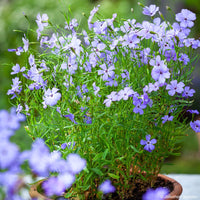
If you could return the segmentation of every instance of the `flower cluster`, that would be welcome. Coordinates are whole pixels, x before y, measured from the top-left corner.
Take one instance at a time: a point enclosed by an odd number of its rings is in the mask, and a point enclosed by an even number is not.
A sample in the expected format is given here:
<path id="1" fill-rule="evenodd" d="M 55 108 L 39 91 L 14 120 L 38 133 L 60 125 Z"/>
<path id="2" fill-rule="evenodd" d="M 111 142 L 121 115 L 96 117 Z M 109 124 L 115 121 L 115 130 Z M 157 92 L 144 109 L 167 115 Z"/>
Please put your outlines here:
<path id="1" fill-rule="evenodd" d="M 188 127 L 187 120 L 181 120 L 187 110 L 192 114 L 191 126 L 197 133 L 200 128 L 200 120 L 194 121 L 194 116 L 198 111 L 190 110 L 191 100 L 195 91 L 189 87 L 193 61 L 193 56 L 192 52 L 200 46 L 200 41 L 189 37 L 190 29 L 194 24 L 197 15 L 186 9 L 182 9 L 180 13 L 176 14 L 174 23 L 170 23 L 161 16 L 156 16 L 160 8 L 155 5 L 143 7 L 143 14 L 151 17 L 150 21 L 139 22 L 134 19 L 121 20 L 117 18 L 117 14 L 113 14 L 112 18 L 93 20 L 99 9 L 99 5 L 92 10 L 88 19 L 88 30 L 80 30 L 77 19 L 68 19 L 63 26 L 52 27 L 47 15 L 37 15 L 37 21 L 38 29 L 36 30 L 37 40 L 39 50 L 37 52 L 32 46 L 33 42 L 29 42 L 28 36 L 23 37 L 24 46 L 11 51 L 16 51 L 17 55 L 24 54 L 26 63 L 16 63 L 11 74 L 16 76 L 13 80 L 12 88 L 8 91 L 8 95 L 12 95 L 11 99 L 16 102 L 18 113 L 26 113 L 28 120 L 29 134 L 33 137 L 41 137 L 46 140 L 51 149 L 60 149 L 64 154 L 77 153 L 87 161 L 87 170 L 81 180 L 75 182 L 80 193 L 88 188 L 93 192 L 97 187 L 93 184 L 106 181 L 102 188 L 110 184 L 106 179 L 117 179 L 125 183 L 136 178 L 134 174 L 130 174 L 125 168 L 129 169 L 134 165 L 141 171 L 146 171 L 148 175 L 156 175 L 165 158 L 173 153 L 176 148 L 176 136 L 184 135 L 185 128 Z M 52 184 L 59 180 L 54 178 L 49 180 Z M 65 148 L 70 144 L 75 143 L 74 147 Z M 118 193 L 123 196 L 124 189 Z M 109 191 L 115 191 L 111 186 Z M 46 173 L 46 164 L 43 169 Z M 146 163 L 141 165 L 145 159 Z M 147 182 L 152 181 L 147 178 Z"/>
<path id="2" fill-rule="evenodd" d="M 44 177 L 48 177 L 50 173 L 55 172 L 59 174 L 52 177 L 43 183 L 43 189 L 47 195 L 61 195 L 66 189 L 71 187 L 71 186 L 75 180 L 75 175 L 81 172 L 86 166 L 86 160 L 82 158 L 77 154 L 69 154 L 66 159 L 61 158 L 61 153 L 58 151 L 50 152 L 48 147 L 47 147 L 42 139 L 38 138 L 33 142 L 31 150 L 20 152 L 19 148 L 16 144 L 11 142 L 10 139 L 15 133 L 16 130 L 20 128 L 20 122 L 25 120 L 25 116 L 22 114 L 17 114 L 15 109 L 13 108 L 9 114 L 6 110 L 0 110 L 0 138 L 1 142 L 0 149 L 0 185 L 4 190 L 5 196 L 5 200 L 23 199 L 23 196 L 20 195 L 20 191 L 22 190 L 26 183 L 25 179 L 28 174 L 32 174 L 32 176 Z M 24 171 L 23 167 L 22 167 L 25 161 L 28 161 L 30 172 Z"/>

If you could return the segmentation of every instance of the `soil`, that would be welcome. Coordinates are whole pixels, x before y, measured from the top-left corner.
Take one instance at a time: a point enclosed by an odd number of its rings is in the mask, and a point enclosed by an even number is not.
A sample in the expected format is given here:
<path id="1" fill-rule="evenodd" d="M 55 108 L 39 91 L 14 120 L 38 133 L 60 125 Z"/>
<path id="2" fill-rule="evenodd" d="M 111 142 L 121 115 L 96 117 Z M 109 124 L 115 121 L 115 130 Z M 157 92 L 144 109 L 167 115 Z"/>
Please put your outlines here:
<path id="1" fill-rule="evenodd" d="M 135 187 L 128 195 L 128 196 L 122 199 L 121 199 L 117 193 L 117 192 L 104 196 L 103 200 L 142 200 L 142 197 L 145 192 L 143 192 L 145 191 L 140 189 L 146 187 L 142 185 L 141 185 L 140 181 L 139 181 L 135 183 Z M 173 183 L 169 181 L 167 181 L 161 178 L 162 177 L 157 177 L 156 181 L 153 187 L 153 189 L 157 189 L 155 188 L 162 187 L 167 188 L 170 192 L 173 191 Z"/>
<path id="2" fill-rule="evenodd" d="M 132 185 L 131 183 L 129 184 L 134 186 L 128 191 L 128 192 L 124 198 L 120 197 L 117 192 L 110 194 L 104 195 L 102 199 L 103 200 L 142 200 L 142 197 L 147 189 L 149 188 L 148 185 L 144 185 L 144 182 L 140 179 L 136 179 Z M 153 189 L 155 189 L 159 187 L 163 187 L 168 189 L 171 193 L 173 190 L 173 183 L 168 180 L 165 180 L 158 176 L 153 187 Z M 55 199 L 56 200 L 67 200 L 69 199 L 62 197 L 64 196 L 60 196 Z M 38 188 L 37 187 L 38 192 L 43 193 L 42 189 L 41 188 L 41 183 Z M 92 198 L 88 197 L 85 199 L 90 200 L 95 200 L 97 199 L 96 197 Z M 72 199 L 74 199 L 73 197 Z"/>

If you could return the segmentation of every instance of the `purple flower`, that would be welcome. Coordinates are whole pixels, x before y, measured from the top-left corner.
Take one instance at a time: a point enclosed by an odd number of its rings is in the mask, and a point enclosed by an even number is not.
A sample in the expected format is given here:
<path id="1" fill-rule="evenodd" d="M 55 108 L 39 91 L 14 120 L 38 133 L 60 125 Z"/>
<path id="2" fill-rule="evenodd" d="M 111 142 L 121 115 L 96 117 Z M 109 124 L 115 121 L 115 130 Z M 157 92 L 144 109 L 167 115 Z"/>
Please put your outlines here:
<path id="1" fill-rule="evenodd" d="M 67 161 L 68 169 L 72 174 L 77 174 L 81 172 L 86 166 L 86 160 L 82 158 L 77 154 L 71 153 L 73 154 L 69 154 L 67 157 Z"/>
<path id="2" fill-rule="evenodd" d="M 22 179 L 16 172 L 10 170 L 2 173 L 0 173 L 0 180 L 1 190 L 2 188 L 4 192 L 5 190 L 5 196 L 4 200 L 21 200 L 23 199 L 19 196 L 18 192 L 20 188 L 19 189 L 19 185 L 23 184 Z M 2 195 L 1 196 L 2 198 Z"/>
<path id="3" fill-rule="evenodd" d="M 27 52 L 29 47 L 29 40 L 24 36 L 22 39 L 22 40 L 24 44 L 23 48 L 25 52 Z"/>
<path id="4" fill-rule="evenodd" d="M 122 78 L 125 79 L 130 79 L 129 74 L 130 73 L 126 70 L 125 69 L 121 75 Z"/>
<path id="5" fill-rule="evenodd" d="M 106 64 L 102 64 L 101 66 L 100 64 L 100 68 L 103 70 L 98 70 L 98 75 L 102 75 L 102 78 L 105 82 L 107 80 L 110 75 L 111 78 L 114 74 L 114 71 L 112 71 L 116 68 L 113 66 L 112 66 L 108 68 L 107 68 Z"/>
<path id="6" fill-rule="evenodd" d="M 188 113 L 189 111 L 192 115 L 193 113 L 199 115 L 199 111 L 197 110 L 187 110 Z"/>
<path id="7" fill-rule="evenodd" d="M 125 87 L 125 88 L 119 91 L 118 94 L 118 101 L 122 100 L 120 99 L 127 100 L 128 100 L 129 97 L 135 93 L 130 87 Z"/>
<path id="8" fill-rule="evenodd" d="M 27 158 L 30 166 L 33 172 L 40 176 L 48 176 L 49 174 L 49 168 L 50 156 L 50 152 L 48 148 L 45 144 L 43 140 L 39 138 L 37 139 L 36 139 L 32 145 L 32 147 L 31 151 L 28 151 L 27 154 Z M 37 164 L 40 163 L 39 165 Z"/>
<path id="9" fill-rule="evenodd" d="M 68 172 L 64 172 L 66 173 L 62 173 L 57 176 L 58 180 L 64 184 L 65 188 L 65 190 L 71 187 L 75 180 L 75 176 L 72 174 Z"/>
<path id="10" fill-rule="evenodd" d="M 13 72 L 12 70 L 11 74 L 14 75 L 12 74 L 17 74 L 17 73 L 25 71 L 26 68 L 24 67 L 21 68 L 21 70 L 19 64 L 16 64 L 16 65 L 12 67 Z"/>
<path id="11" fill-rule="evenodd" d="M 157 5 L 150 5 L 149 7 L 145 6 L 143 9 L 143 14 L 145 15 L 152 16 L 150 17 L 154 16 L 159 9 L 160 8 L 155 6 Z"/>
<path id="12" fill-rule="evenodd" d="M 97 5 L 97 7 L 93 7 L 95 8 L 90 12 L 90 15 L 88 19 L 88 27 L 90 30 L 93 26 L 92 22 L 91 24 L 92 19 L 97 11 L 99 10 L 100 5 Z"/>
<path id="13" fill-rule="evenodd" d="M 194 89 L 190 89 L 189 85 L 188 87 L 187 85 L 184 89 L 182 96 L 188 98 L 188 97 L 192 97 L 195 92 L 195 90 Z"/>
<path id="14" fill-rule="evenodd" d="M 16 49 L 8 49 L 9 52 L 16 52 L 16 55 L 20 56 L 23 51 L 24 53 L 24 51 L 23 47 L 19 47 Z"/>
<path id="15" fill-rule="evenodd" d="M 60 181 L 59 180 L 57 177 L 51 177 L 49 178 L 42 183 L 42 187 L 45 191 L 45 194 L 48 196 L 57 195 L 61 195 L 64 191 L 66 189 L 64 184 Z"/>
<path id="16" fill-rule="evenodd" d="M 108 77 L 107 82 L 105 84 L 106 86 L 110 86 L 113 87 L 111 86 L 117 87 L 118 86 L 118 82 L 115 80 L 115 76 L 111 77 Z"/>
<path id="17" fill-rule="evenodd" d="M 151 31 L 153 31 L 153 27 L 152 24 L 146 21 L 143 21 L 141 27 L 140 26 L 141 30 L 137 32 L 138 36 L 141 36 L 141 40 L 142 39 L 146 38 L 144 39 L 150 39 L 152 36 Z"/>
<path id="18" fill-rule="evenodd" d="M 8 90 L 7 95 L 14 95 L 10 98 L 12 99 L 16 97 L 18 93 L 19 94 L 20 93 L 22 89 L 20 85 L 21 81 L 20 82 L 18 77 L 17 77 L 13 79 L 12 78 L 13 83 L 12 86 L 11 84 L 12 88 Z"/>
<path id="19" fill-rule="evenodd" d="M 112 91 L 110 95 L 107 95 L 107 99 L 105 99 L 103 103 L 105 103 L 106 107 L 110 107 L 110 106 L 113 101 L 117 101 L 118 100 L 118 96 L 116 92 L 113 91 L 113 93 Z"/>
<path id="20" fill-rule="evenodd" d="M 149 140 L 151 139 L 151 135 L 146 135 L 146 140 L 143 140 L 143 138 L 140 142 L 141 145 L 145 145 L 144 150 L 151 152 L 152 151 L 156 148 L 155 147 L 153 144 L 154 144 L 158 141 L 155 139 Z"/>
<path id="21" fill-rule="evenodd" d="M 99 97 L 102 96 L 97 93 L 100 91 L 100 87 L 96 86 L 96 83 L 95 82 L 92 84 L 95 96 L 98 95 Z"/>
<path id="22" fill-rule="evenodd" d="M 42 14 L 42 17 L 39 13 L 37 16 L 37 18 L 36 22 L 38 26 L 38 30 L 41 31 L 43 31 L 44 27 L 48 26 L 48 15 L 46 14 Z"/>
<path id="23" fill-rule="evenodd" d="M 200 132 L 200 120 L 197 120 L 193 122 L 191 120 L 190 124 L 191 128 L 196 132 Z"/>
<path id="24" fill-rule="evenodd" d="M 106 194 L 115 192 L 115 190 L 116 190 L 114 186 L 112 185 L 110 180 L 105 180 L 99 187 L 98 189 L 102 192 L 104 193 L 102 194 Z"/>
<path id="25" fill-rule="evenodd" d="M 43 98 L 46 105 L 52 106 L 56 105 L 58 100 L 60 100 L 61 96 L 61 94 L 57 91 L 60 89 L 54 88 L 51 89 L 53 90 L 49 89 L 46 91 L 45 92 L 44 96 Z"/>
<path id="26" fill-rule="evenodd" d="M 165 53 L 166 60 L 169 62 L 171 60 L 172 60 L 176 61 L 177 59 L 176 51 L 173 49 L 169 49 L 171 50 L 166 50 Z"/>
<path id="27" fill-rule="evenodd" d="M 63 28 L 70 30 L 74 30 L 74 28 L 78 26 L 77 19 L 73 18 L 69 23 L 69 25 L 66 21 L 65 23 L 67 25 Z"/>
<path id="28" fill-rule="evenodd" d="M 176 19 L 179 23 L 180 21 L 180 26 L 186 28 L 186 27 L 190 27 L 191 28 L 194 24 L 194 22 L 193 22 L 196 18 L 196 17 L 195 13 L 192 12 L 187 9 L 183 9 L 182 8 L 181 13 L 176 14 Z"/>
<path id="29" fill-rule="evenodd" d="M 65 174 L 61 174 L 56 177 L 51 177 L 45 181 L 43 182 L 42 187 L 44 189 L 47 196 L 58 195 L 62 195 L 65 190 L 71 187 L 71 186 L 75 180 L 75 176 L 69 173 L 63 173 Z"/>
<path id="30" fill-rule="evenodd" d="M 123 37 L 124 41 L 122 42 L 122 46 L 128 46 L 130 48 L 135 48 L 140 41 L 140 40 L 137 36 L 136 34 L 131 32 L 131 33 L 124 35 L 124 39 Z"/>
<path id="31" fill-rule="evenodd" d="M 158 187 L 160 188 L 152 189 L 151 188 L 147 190 L 145 194 L 143 195 L 142 200 L 164 200 L 167 195 L 169 194 L 169 190 L 166 188 Z"/>
<path id="32" fill-rule="evenodd" d="M 167 84 L 166 89 L 166 90 L 170 90 L 168 92 L 168 94 L 171 96 L 175 95 L 176 92 L 180 94 L 181 93 L 185 90 L 182 88 L 186 85 L 182 82 L 177 83 L 177 80 L 174 80 L 169 83 L 171 84 Z"/>
<path id="33" fill-rule="evenodd" d="M 133 110 L 134 113 L 139 113 L 141 115 L 145 112 L 142 110 L 146 108 L 146 103 L 145 105 L 142 101 L 142 99 L 138 99 L 138 97 L 133 97 L 133 103 L 135 106 Z"/>
<path id="34" fill-rule="evenodd" d="M 61 145 L 61 149 L 63 149 L 64 150 L 67 146 L 69 150 L 71 147 L 72 146 L 72 149 L 75 145 L 75 142 L 73 142 L 73 145 L 72 144 L 72 142 L 67 142 L 69 143 L 64 143 Z"/>
<path id="35" fill-rule="evenodd" d="M 30 67 L 31 66 L 35 66 L 35 60 L 34 55 L 31 54 L 28 59 Z"/>
<path id="36" fill-rule="evenodd" d="M 174 117 L 173 116 L 166 115 L 160 119 L 163 119 L 162 123 L 164 124 L 164 123 L 168 121 L 172 121 Z"/>
<path id="37" fill-rule="evenodd" d="M 17 162 L 19 157 L 19 150 L 17 145 L 13 143 L 11 143 L 7 140 L 1 140 L 0 151 L 0 169 L 3 169 L 10 168 L 16 165 Z"/>
<path id="38" fill-rule="evenodd" d="M 74 114 L 71 114 L 71 113 L 67 115 L 64 115 L 64 117 L 69 118 L 74 124 L 78 124 L 77 123 L 74 118 Z"/>
<path id="39" fill-rule="evenodd" d="M 85 114 L 83 119 L 84 123 L 88 124 L 92 124 L 92 118 L 86 115 Z"/>
<path id="40" fill-rule="evenodd" d="M 182 54 L 184 53 L 180 54 L 179 62 L 180 61 L 184 63 L 184 65 L 187 65 L 190 60 L 191 59 L 189 59 L 187 54 Z"/>
<path id="41" fill-rule="evenodd" d="M 162 85 L 158 82 L 153 83 L 155 84 L 149 83 L 148 88 L 148 92 L 151 93 L 152 91 L 156 91 L 159 90 L 160 85 Z"/>
<path id="42" fill-rule="evenodd" d="M 150 60 L 150 65 L 154 66 L 154 68 L 153 68 L 151 73 L 152 77 L 154 80 L 159 82 L 160 83 L 164 83 L 166 78 L 167 80 L 170 76 L 170 73 L 168 68 L 167 67 L 164 63 L 165 62 L 161 60 L 159 55 L 158 55 L 155 60 L 153 59 Z"/>
<path id="43" fill-rule="evenodd" d="M 16 113 L 16 109 L 14 108 L 12 108 L 10 113 L 7 113 L 9 112 L 5 110 L 1 110 L 0 113 L 0 127 L 1 131 L 3 129 L 16 130 L 20 128 L 20 122 L 25 120 L 25 118 L 23 114 L 18 114 Z"/>

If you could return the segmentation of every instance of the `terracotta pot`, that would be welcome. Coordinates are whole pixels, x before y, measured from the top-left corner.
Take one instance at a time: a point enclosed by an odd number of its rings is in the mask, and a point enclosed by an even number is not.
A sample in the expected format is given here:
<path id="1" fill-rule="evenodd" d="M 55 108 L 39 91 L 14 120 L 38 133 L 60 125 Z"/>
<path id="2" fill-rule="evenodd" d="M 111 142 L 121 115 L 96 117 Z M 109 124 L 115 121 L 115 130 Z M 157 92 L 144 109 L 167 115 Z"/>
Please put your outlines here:
<path id="1" fill-rule="evenodd" d="M 179 200 L 180 195 L 181 195 L 183 190 L 181 184 L 179 183 L 175 180 L 167 176 L 160 174 L 158 176 L 167 181 L 169 181 L 173 183 L 173 188 L 174 188 L 172 192 L 164 199 L 166 200 Z"/>
<path id="2" fill-rule="evenodd" d="M 183 189 L 182 188 L 181 184 L 179 183 L 175 180 L 167 176 L 160 174 L 157 176 L 167 181 L 169 181 L 173 183 L 173 187 L 174 187 L 173 191 L 164 199 L 166 200 L 179 200 L 179 198 L 181 194 Z M 38 187 L 44 180 L 42 180 L 40 181 L 35 184 L 31 186 L 29 193 L 32 199 L 33 198 L 37 198 L 43 200 L 54 200 L 52 199 L 47 197 L 42 194 L 39 193 L 37 189 Z"/>

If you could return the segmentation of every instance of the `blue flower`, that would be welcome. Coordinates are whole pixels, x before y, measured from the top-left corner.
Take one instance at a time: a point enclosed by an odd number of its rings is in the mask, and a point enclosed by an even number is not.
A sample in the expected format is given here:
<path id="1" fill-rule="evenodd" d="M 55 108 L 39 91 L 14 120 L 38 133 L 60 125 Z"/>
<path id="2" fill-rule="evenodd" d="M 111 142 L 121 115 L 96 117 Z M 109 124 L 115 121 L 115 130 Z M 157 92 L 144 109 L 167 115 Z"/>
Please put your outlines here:
<path id="1" fill-rule="evenodd" d="M 60 100 L 61 96 L 61 94 L 57 91 L 60 89 L 55 88 L 51 89 L 53 90 L 49 89 L 46 91 L 45 92 L 43 99 L 44 99 L 44 103 L 47 105 L 52 106 L 56 105 L 58 100 Z"/>
<path id="2" fill-rule="evenodd" d="M 174 96 L 176 92 L 180 94 L 181 93 L 184 91 L 183 87 L 185 86 L 183 82 L 179 82 L 178 84 L 177 80 L 173 80 L 169 83 L 171 84 L 167 84 L 166 89 L 167 90 L 169 90 L 168 93 L 170 96 Z"/>
<path id="3" fill-rule="evenodd" d="M 112 185 L 110 180 L 105 180 L 99 187 L 98 189 L 102 192 L 104 193 L 102 194 L 106 194 L 115 192 L 115 187 Z"/>
<path id="4" fill-rule="evenodd" d="M 176 19 L 179 23 L 180 21 L 180 26 L 184 28 L 189 27 L 191 28 L 194 24 L 194 22 L 193 22 L 196 18 L 196 17 L 195 13 L 192 12 L 187 9 L 183 9 L 182 8 L 181 13 L 176 14 Z"/>
<path id="5" fill-rule="evenodd" d="M 174 117 L 173 116 L 166 115 L 160 119 L 163 119 L 162 123 L 164 124 L 166 121 L 172 121 Z"/>
<path id="6" fill-rule="evenodd" d="M 150 17 L 154 16 L 159 9 L 160 8 L 155 6 L 157 5 L 150 5 L 149 7 L 145 6 L 143 9 L 143 14 L 145 15 L 152 16 Z"/>
<path id="7" fill-rule="evenodd" d="M 146 141 L 142 139 L 140 142 L 141 145 L 145 145 L 144 150 L 151 152 L 151 151 L 155 149 L 155 146 L 152 144 L 154 144 L 158 141 L 155 139 L 149 140 L 151 139 L 151 135 L 146 135 Z"/>
<path id="8" fill-rule="evenodd" d="M 156 190 L 152 189 L 148 189 L 146 193 L 143 195 L 142 200 L 164 200 L 167 195 L 169 194 L 169 190 L 166 188 L 159 187 L 159 188 L 154 189 Z"/>
<path id="9" fill-rule="evenodd" d="M 86 160 L 82 158 L 77 154 L 71 153 L 73 154 L 69 154 L 67 157 L 67 161 L 69 172 L 71 172 L 73 174 L 77 174 L 81 172 L 86 166 Z"/>
<path id="10" fill-rule="evenodd" d="M 154 59 L 151 59 L 150 61 L 150 65 L 154 66 L 154 68 L 153 68 L 151 73 L 152 77 L 154 80 L 160 82 L 158 83 L 163 83 L 166 81 L 164 80 L 170 78 L 170 74 L 169 70 L 165 64 L 164 65 L 164 61 L 162 61 L 159 55 Z"/>
<path id="11" fill-rule="evenodd" d="M 0 150 L 0 169 L 2 169 L 11 168 L 11 167 L 16 165 L 19 155 L 19 150 L 17 145 L 8 141 L 9 140 L 3 140 L 1 141 Z"/>
<path id="12" fill-rule="evenodd" d="M 190 124 L 191 128 L 196 132 L 200 132 L 200 120 L 197 120 L 193 122 L 191 120 Z"/>

